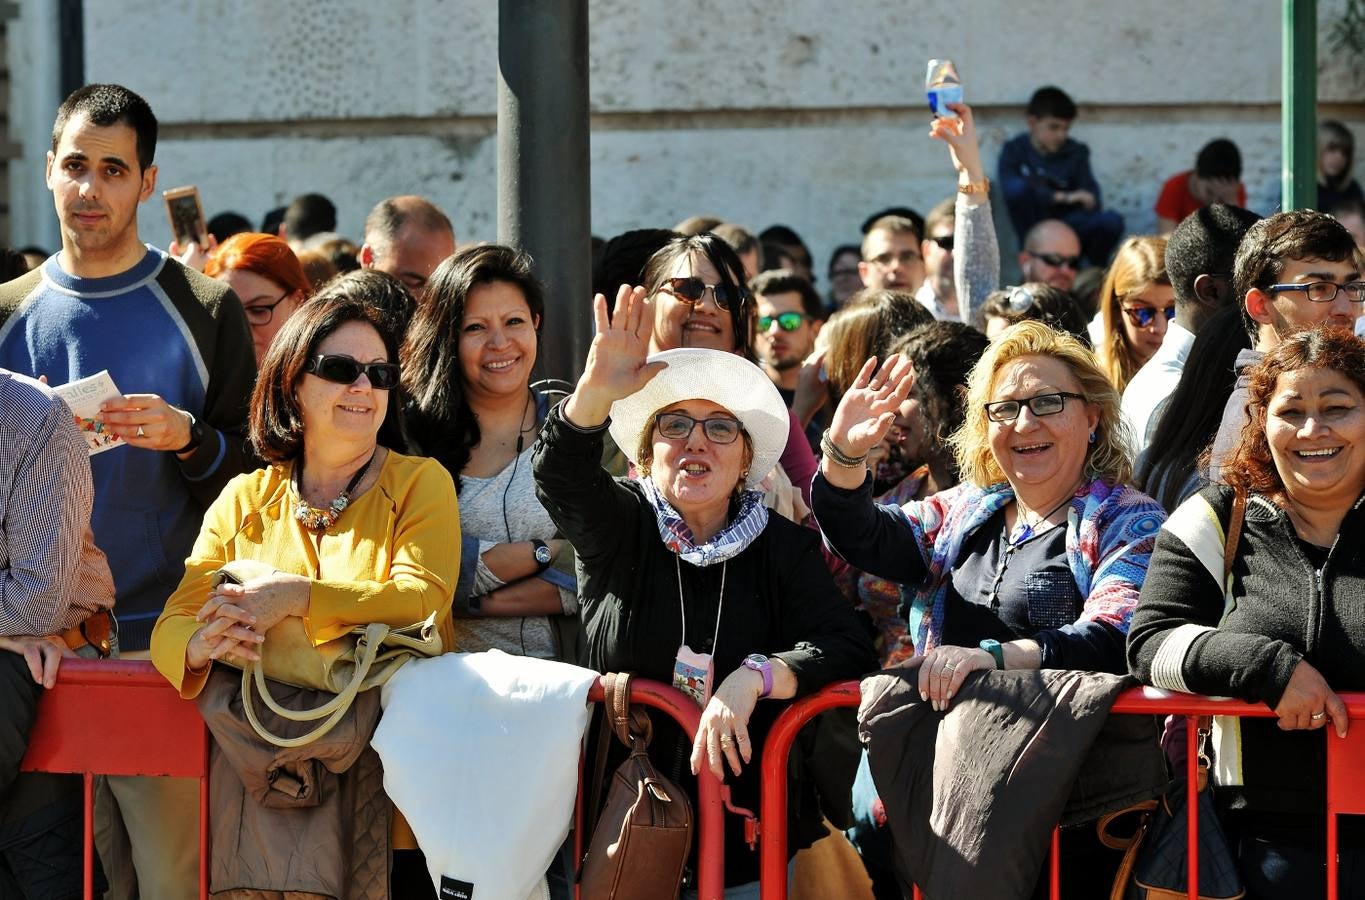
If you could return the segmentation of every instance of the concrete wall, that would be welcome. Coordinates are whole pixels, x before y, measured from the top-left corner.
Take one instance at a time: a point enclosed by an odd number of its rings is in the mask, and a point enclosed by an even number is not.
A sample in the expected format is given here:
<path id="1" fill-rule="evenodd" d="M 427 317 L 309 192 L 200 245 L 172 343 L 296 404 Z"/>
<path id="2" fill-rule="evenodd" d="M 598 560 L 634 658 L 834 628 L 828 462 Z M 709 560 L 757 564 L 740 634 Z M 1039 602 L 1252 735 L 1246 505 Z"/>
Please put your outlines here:
<path id="1" fill-rule="evenodd" d="M 953 189 L 946 149 L 929 140 L 921 87 L 925 58 L 946 55 L 957 61 L 978 116 L 990 169 L 1003 140 L 1022 127 L 1022 105 L 1039 83 L 1058 82 L 1083 107 L 1074 134 L 1089 143 L 1108 204 L 1122 210 L 1135 232 L 1153 227 L 1152 205 L 1163 177 L 1190 166 L 1198 147 L 1215 136 L 1231 136 L 1243 149 L 1250 204 L 1263 213 L 1278 205 L 1281 0 L 963 0 L 955 4 L 882 0 L 692 0 L 591 0 L 592 163 L 593 231 L 604 236 L 642 225 L 668 225 L 693 213 L 713 213 L 759 229 L 778 221 L 806 235 L 821 269 L 831 247 L 858 238 L 857 226 L 873 209 L 904 203 L 925 210 Z M 147 0 L 104 0 L 86 5 L 87 78 L 125 82 L 146 95 L 162 120 L 161 187 L 198 183 L 209 214 L 232 208 L 255 218 L 298 193 L 321 190 L 337 202 L 343 231 L 357 236 L 367 209 L 382 196 L 413 191 L 429 195 L 451 213 L 460 240 L 495 238 L 495 135 L 496 3 L 492 0 L 294 0 L 207 0 L 178 6 Z M 1365 142 L 1365 94 L 1323 38 L 1320 92 L 1323 113 L 1350 120 Z M 157 243 L 169 238 L 158 202 L 143 209 L 144 235 Z M 1319 0 L 1324 35 L 1346 0 Z"/>

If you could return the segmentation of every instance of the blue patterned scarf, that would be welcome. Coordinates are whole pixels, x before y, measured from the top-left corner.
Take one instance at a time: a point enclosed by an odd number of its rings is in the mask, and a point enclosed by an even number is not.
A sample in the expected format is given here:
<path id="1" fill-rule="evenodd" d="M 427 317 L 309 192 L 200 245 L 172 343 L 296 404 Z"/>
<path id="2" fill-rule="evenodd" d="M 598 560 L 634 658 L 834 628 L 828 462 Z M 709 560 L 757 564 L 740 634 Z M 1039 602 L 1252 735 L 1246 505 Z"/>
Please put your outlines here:
<path id="1" fill-rule="evenodd" d="M 666 546 L 683 560 L 701 568 L 729 560 L 744 550 L 761 534 L 767 523 L 769 510 L 763 503 L 763 493 L 755 490 L 746 490 L 741 493 L 738 515 L 708 541 L 699 545 L 694 542 L 693 534 L 681 516 L 661 494 L 651 478 L 643 477 L 639 482 L 655 513 L 661 539 Z"/>

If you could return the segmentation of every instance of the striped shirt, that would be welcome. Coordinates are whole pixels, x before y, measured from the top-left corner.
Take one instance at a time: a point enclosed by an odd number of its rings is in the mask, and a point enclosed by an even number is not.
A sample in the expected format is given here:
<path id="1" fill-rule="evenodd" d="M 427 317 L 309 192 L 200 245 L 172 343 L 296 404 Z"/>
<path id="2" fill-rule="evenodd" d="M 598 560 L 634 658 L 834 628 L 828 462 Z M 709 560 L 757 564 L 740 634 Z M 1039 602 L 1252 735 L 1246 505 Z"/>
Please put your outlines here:
<path id="1" fill-rule="evenodd" d="M 55 634 L 78 625 L 96 611 L 112 607 L 114 598 L 113 582 L 105 556 L 95 545 L 90 525 L 93 491 L 87 446 L 64 402 L 36 380 L 0 368 L 0 636 Z"/>

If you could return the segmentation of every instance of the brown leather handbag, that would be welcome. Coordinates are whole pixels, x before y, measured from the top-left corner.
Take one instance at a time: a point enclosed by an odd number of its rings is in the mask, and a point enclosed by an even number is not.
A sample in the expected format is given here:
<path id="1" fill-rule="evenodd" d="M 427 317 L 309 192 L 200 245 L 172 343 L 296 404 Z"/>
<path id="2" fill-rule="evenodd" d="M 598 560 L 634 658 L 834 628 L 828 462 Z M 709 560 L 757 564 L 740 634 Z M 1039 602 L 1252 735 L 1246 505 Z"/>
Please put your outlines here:
<path id="1" fill-rule="evenodd" d="M 665 900 L 678 897 L 685 865 L 690 851 L 693 816 L 690 801 L 682 789 L 658 773 L 646 753 L 653 733 L 650 719 L 642 709 L 632 709 L 629 700 L 630 674 L 606 674 L 604 712 L 598 743 L 590 815 L 601 809 L 596 825 L 586 830 L 593 836 L 579 873 L 580 900 Z M 611 731 L 630 751 L 630 756 L 612 775 L 605 805 L 599 807 Z"/>

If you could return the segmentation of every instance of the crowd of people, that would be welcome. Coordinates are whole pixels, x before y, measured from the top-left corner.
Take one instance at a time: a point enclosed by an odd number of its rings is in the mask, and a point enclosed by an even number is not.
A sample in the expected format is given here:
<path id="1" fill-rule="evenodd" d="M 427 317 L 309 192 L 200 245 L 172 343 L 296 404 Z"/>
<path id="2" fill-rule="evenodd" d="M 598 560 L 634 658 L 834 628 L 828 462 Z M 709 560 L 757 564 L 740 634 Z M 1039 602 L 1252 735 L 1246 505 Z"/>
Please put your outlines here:
<path id="1" fill-rule="evenodd" d="M 423 808 L 394 806 L 372 737 L 383 716 L 378 690 L 361 693 L 335 736 L 301 750 L 260 747 L 242 673 L 285 638 L 321 647 L 375 622 L 399 630 L 422 622 L 441 649 L 638 675 L 674 685 L 702 710 L 695 737 L 653 713 L 650 760 L 694 799 L 703 770 L 728 783 L 735 806 L 759 808 L 758 760 L 784 701 L 880 670 L 903 683 L 859 721 L 826 715 L 790 766 L 792 879 L 812 895 L 889 898 L 944 879 L 919 851 L 930 802 L 974 809 L 1009 776 L 978 737 L 994 713 L 1046 736 L 1055 772 L 1099 749 L 1016 707 L 1042 702 L 1086 719 L 1080 700 L 1129 683 L 1264 702 L 1274 718 L 1214 724 L 1215 795 L 1249 898 L 1308 897 L 1325 886 L 1323 734 L 1350 727 L 1339 692 L 1365 689 L 1365 621 L 1352 609 L 1361 568 L 1352 535 L 1365 489 L 1365 369 L 1362 199 L 1349 129 L 1320 124 L 1320 211 L 1249 212 L 1237 146 L 1220 137 L 1160 190 L 1157 235 L 1126 235 L 1070 130 L 1078 108 L 1061 88 L 1041 87 L 988 178 L 969 106 L 933 120 L 928 138 L 946 147 L 957 190 L 925 214 L 895 206 L 868 216 L 860 239 L 832 251 L 820 292 L 810 251 L 790 226 L 759 232 L 706 215 L 593 242 L 594 339 L 577 381 L 554 381 L 538 362 L 540 335 L 557 326 L 531 259 L 517 247 L 457 242 L 449 216 L 415 194 L 380 200 L 352 242 L 325 196 L 306 193 L 254 226 L 239 213 L 215 215 L 198 238 L 158 250 L 138 237 L 136 209 L 155 193 L 157 119 L 127 87 L 97 84 L 74 91 L 57 111 L 46 173 L 63 236 L 60 250 L 4 252 L 0 289 L 0 731 L 0 896 L 62 900 L 82 893 L 80 781 L 18 772 L 39 699 L 67 657 L 149 659 L 183 697 L 198 703 L 211 732 L 212 891 L 223 896 L 434 897 L 445 879 Z M 179 778 L 100 778 L 97 884 L 106 897 L 181 900 L 198 892 L 197 783 Z M 1103 896 L 1118 863 L 1097 841 L 1094 808 L 1062 831 L 1064 897 Z M 545 853 L 521 859 L 547 896 L 570 898 L 577 868 L 569 826 L 520 808 L 546 835 Z M 964 742 L 973 777 L 938 777 L 967 759 L 905 760 L 908 715 Z M 726 896 L 757 897 L 758 863 L 739 817 L 726 816 Z M 1021 283 L 1003 286 L 992 198 L 1019 233 Z M 1365 831 L 1342 829 L 1343 890 L 1365 892 Z M 810 846 L 841 847 L 867 876 L 830 885 Z M 63 387 L 95 375 L 117 385 L 83 416 Z M 1014 897 L 1046 889 L 1040 867 L 1027 862 L 1004 882 Z M 1119 779 L 1129 795 L 1165 789 L 1161 783 Z M 931 831 L 951 844 L 963 825 Z M 1156 731 L 1139 743 L 1160 758 Z M 691 864 L 679 889 L 695 897 Z"/>

